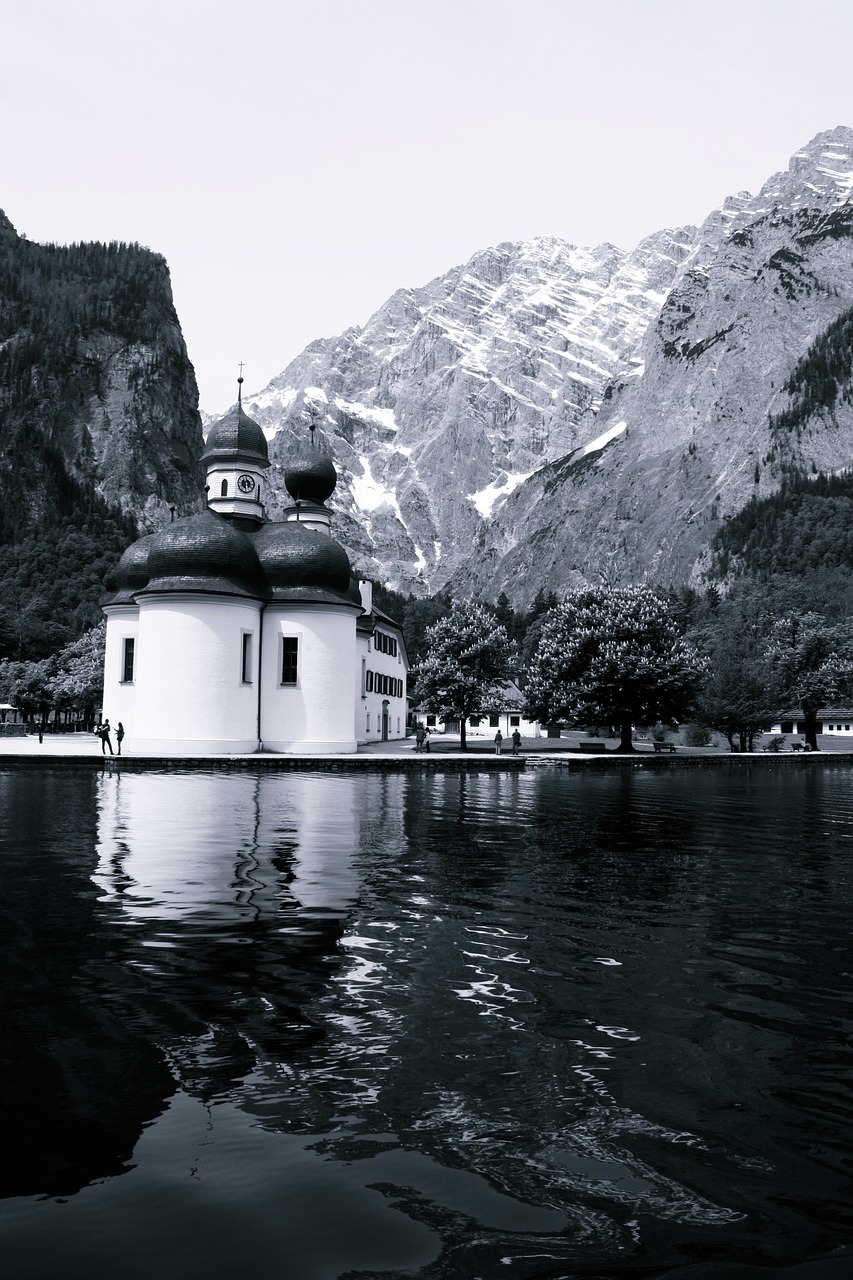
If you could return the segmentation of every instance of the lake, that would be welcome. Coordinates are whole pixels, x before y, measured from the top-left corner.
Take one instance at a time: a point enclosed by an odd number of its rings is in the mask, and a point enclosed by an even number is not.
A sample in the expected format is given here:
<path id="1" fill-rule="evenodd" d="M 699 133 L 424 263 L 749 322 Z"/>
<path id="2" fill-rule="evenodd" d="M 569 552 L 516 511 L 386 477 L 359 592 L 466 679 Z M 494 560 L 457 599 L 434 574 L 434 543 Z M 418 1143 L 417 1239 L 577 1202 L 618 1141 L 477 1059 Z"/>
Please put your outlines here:
<path id="1" fill-rule="evenodd" d="M 705 768 L 572 771 L 548 766 L 519 773 L 136 773 L 0 769 L 0 935 L 3 947 L 3 1144 L 0 1248 L 7 1280 L 227 1280 L 304 1280 L 672 1277 L 849 1276 L 853 1267 L 851 1167 L 853 769 L 846 761 L 760 762 Z"/>

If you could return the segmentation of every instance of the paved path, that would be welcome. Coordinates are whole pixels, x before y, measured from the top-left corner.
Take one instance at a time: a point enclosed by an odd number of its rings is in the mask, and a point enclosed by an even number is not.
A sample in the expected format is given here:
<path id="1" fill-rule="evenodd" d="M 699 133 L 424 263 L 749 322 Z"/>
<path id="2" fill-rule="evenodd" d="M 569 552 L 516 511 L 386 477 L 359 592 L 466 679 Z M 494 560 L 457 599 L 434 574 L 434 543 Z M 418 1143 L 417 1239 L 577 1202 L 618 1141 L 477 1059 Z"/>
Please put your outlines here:
<path id="1" fill-rule="evenodd" d="M 459 750 L 458 738 L 445 739 L 442 735 L 433 735 L 430 753 L 415 752 L 414 738 L 362 745 L 356 753 L 325 756 L 305 756 L 264 753 L 225 756 L 206 753 L 176 756 L 135 756 L 131 748 L 123 756 L 103 754 L 100 740 L 93 734 L 76 733 L 58 734 L 45 734 L 42 744 L 34 733 L 25 737 L 0 737 L 0 764 L 25 766 L 36 761 L 70 767 L 75 761 L 93 768 L 99 761 L 116 764 L 119 760 L 134 768 L 218 767 L 225 768 L 288 768 L 383 767 L 469 767 L 512 770 L 531 764 L 562 764 L 572 767 L 656 761 L 661 766 L 688 760 L 692 762 L 808 760 L 853 754 L 853 742 L 823 738 L 821 756 L 787 752 L 732 755 L 727 749 L 678 747 L 675 753 L 655 754 L 650 742 L 638 742 L 636 754 L 621 756 L 615 754 L 616 741 L 608 741 L 606 753 L 585 754 L 576 747 L 581 734 L 559 739 L 525 739 L 519 758 L 506 749 L 497 757 L 490 740 L 474 738 L 465 753 Z"/>

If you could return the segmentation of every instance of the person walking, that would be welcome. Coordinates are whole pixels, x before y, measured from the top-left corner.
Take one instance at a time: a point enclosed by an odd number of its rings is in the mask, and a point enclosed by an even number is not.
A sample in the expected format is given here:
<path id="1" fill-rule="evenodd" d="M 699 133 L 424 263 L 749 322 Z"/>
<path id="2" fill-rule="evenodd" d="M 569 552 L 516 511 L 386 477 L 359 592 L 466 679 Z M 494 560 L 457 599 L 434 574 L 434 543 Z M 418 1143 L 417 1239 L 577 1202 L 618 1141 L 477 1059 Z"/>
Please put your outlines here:
<path id="1" fill-rule="evenodd" d="M 521 743 L 521 737 L 519 729 L 517 727 L 513 732 L 511 739 L 512 745 L 512 755 L 518 756 Z"/>
<path id="2" fill-rule="evenodd" d="M 495 749 L 496 755 L 501 755 L 503 736 L 499 728 L 494 738 L 495 744 Z"/>
<path id="3" fill-rule="evenodd" d="M 121 755 L 122 742 L 125 734 L 122 722 L 118 722 L 116 731 L 117 753 L 120 757 Z"/>

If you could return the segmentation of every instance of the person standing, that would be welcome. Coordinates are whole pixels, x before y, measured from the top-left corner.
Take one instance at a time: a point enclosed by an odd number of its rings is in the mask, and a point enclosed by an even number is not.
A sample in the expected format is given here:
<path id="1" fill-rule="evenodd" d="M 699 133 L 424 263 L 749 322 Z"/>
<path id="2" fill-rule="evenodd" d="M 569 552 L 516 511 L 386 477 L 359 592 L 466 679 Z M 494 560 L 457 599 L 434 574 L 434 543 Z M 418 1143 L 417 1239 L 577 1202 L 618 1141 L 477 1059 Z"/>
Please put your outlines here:
<path id="1" fill-rule="evenodd" d="M 501 755 L 503 736 L 499 728 L 494 738 L 495 744 L 495 749 L 496 755 Z"/>
<path id="2" fill-rule="evenodd" d="M 122 722 L 118 722 L 116 731 L 117 753 L 120 757 L 121 755 L 122 742 L 125 734 Z"/>
<path id="3" fill-rule="evenodd" d="M 513 732 L 511 739 L 512 743 L 512 755 L 518 756 L 521 743 L 521 737 L 519 729 L 517 727 Z"/>
<path id="4" fill-rule="evenodd" d="M 416 728 L 415 741 L 415 751 L 420 752 L 423 750 L 425 738 L 425 733 L 423 725 L 419 723 Z"/>
<path id="5" fill-rule="evenodd" d="M 111 728 L 108 718 L 102 724 L 99 731 L 99 735 L 102 743 L 102 754 L 106 754 L 107 746 L 109 749 L 109 754 L 114 754 L 110 736 Z"/>

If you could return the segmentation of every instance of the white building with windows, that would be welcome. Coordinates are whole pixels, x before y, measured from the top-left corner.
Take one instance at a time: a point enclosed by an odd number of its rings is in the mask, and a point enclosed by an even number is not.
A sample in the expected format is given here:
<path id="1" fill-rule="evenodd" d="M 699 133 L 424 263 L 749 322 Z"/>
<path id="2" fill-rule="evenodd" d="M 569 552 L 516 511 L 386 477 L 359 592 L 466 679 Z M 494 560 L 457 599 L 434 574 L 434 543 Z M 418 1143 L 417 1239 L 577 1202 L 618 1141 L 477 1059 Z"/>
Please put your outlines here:
<path id="1" fill-rule="evenodd" d="M 268 455 L 264 433 L 245 413 L 238 398 L 237 407 L 211 428 L 206 445 L 208 507 L 203 513 L 183 518 L 128 547 L 117 568 L 117 591 L 104 605 L 107 622 L 103 713 L 125 729 L 124 750 L 144 754 L 241 754 L 262 751 L 296 754 L 354 753 L 359 742 L 405 737 L 407 663 L 401 630 L 391 619 L 372 610 L 372 585 L 355 581 L 346 552 L 331 536 L 331 513 L 325 505 L 338 480 L 331 460 L 317 448 L 305 449 L 284 474 L 292 504 L 278 523 L 265 520 L 263 497 Z"/>
<path id="2" fill-rule="evenodd" d="M 528 719 L 524 714 L 525 698 L 515 681 L 509 680 L 504 683 L 501 695 L 495 706 L 483 714 L 471 716 L 466 720 L 466 738 L 492 740 L 499 729 L 504 739 L 509 739 L 516 729 L 523 738 L 539 738 L 542 734 L 542 727 L 538 721 Z M 423 708 L 416 715 L 416 721 L 434 732 L 456 735 L 460 733 L 460 722 L 457 718 L 444 720 L 437 714 Z"/>

